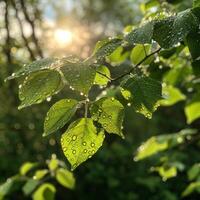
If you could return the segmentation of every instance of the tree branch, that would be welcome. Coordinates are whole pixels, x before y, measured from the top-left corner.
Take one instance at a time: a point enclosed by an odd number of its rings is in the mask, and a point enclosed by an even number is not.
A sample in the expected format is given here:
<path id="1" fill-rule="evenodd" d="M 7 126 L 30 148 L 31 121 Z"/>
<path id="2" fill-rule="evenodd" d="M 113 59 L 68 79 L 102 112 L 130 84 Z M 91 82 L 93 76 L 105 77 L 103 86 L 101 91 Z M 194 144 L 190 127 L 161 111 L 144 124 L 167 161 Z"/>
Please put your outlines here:
<path id="1" fill-rule="evenodd" d="M 96 71 L 96 72 L 101 75 L 108 79 L 112 82 L 112 81 L 116 81 L 122 78 L 127 75 L 131 74 L 134 69 L 139 67 L 142 63 L 148 59 L 148 58 L 157 53 L 162 49 L 160 48 L 150 54 L 149 55 L 145 55 L 147 56 L 139 62 L 139 63 L 134 66 L 127 72 L 121 75 L 116 78 L 113 78 L 115 79 L 109 77 L 105 74 L 101 73 L 102 72 Z"/>
<path id="2" fill-rule="evenodd" d="M 32 50 L 29 45 L 29 43 L 25 35 L 23 30 L 23 26 L 20 18 L 19 15 L 18 9 L 14 1 L 12 0 L 11 1 L 11 2 L 13 6 L 13 7 L 15 10 L 15 15 L 18 21 L 21 34 L 21 36 L 23 39 L 26 47 L 30 55 L 32 61 L 36 59 L 34 54 Z"/>
<path id="3" fill-rule="evenodd" d="M 35 44 L 38 54 L 42 59 L 43 57 L 43 53 L 39 45 L 38 39 L 37 39 L 35 31 L 35 25 L 34 20 L 31 19 L 28 13 L 26 8 L 25 1 L 23 0 L 19 0 L 19 1 L 21 5 L 22 10 L 24 14 L 25 18 L 28 22 L 30 25 L 32 29 L 32 37 L 33 41 Z"/>

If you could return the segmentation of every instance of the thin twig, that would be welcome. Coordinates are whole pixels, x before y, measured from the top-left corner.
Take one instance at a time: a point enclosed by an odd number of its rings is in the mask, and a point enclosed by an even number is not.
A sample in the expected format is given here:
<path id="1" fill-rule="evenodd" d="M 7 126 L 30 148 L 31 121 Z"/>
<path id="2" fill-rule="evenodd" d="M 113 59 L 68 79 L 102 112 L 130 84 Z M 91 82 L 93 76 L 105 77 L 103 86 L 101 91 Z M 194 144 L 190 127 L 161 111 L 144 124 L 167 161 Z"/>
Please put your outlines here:
<path id="1" fill-rule="evenodd" d="M 112 81 L 116 81 L 122 78 L 127 75 L 131 74 L 134 69 L 139 67 L 142 63 L 148 59 L 148 58 L 157 53 L 162 49 L 160 48 L 150 54 L 148 55 L 137 64 L 134 66 L 127 72 L 123 74 L 112 80 Z"/>

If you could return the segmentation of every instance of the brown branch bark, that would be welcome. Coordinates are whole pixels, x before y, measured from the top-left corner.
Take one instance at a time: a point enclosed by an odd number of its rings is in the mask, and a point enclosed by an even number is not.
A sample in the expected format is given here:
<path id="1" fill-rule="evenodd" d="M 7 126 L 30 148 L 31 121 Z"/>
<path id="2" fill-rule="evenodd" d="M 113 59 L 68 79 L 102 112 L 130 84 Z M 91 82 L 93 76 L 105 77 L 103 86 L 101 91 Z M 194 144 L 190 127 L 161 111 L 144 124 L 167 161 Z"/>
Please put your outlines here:
<path id="1" fill-rule="evenodd" d="M 19 12 L 17 7 L 14 1 L 15 0 L 11 0 L 12 5 L 15 11 L 15 15 L 17 20 L 18 21 L 21 34 L 21 36 L 24 41 L 24 43 L 30 55 L 30 57 L 32 61 L 36 59 L 34 53 L 29 45 L 29 43 L 24 33 L 23 26 L 21 20 L 19 16 Z"/>
<path id="2" fill-rule="evenodd" d="M 28 12 L 26 8 L 26 5 L 24 0 L 19 0 L 23 13 L 25 17 L 25 18 L 30 25 L 32 30 L 32 37 L 33 41 L 35 44 L 37 51 L 38 55 L 42 58 L 43 58 L 43 53 L 40 47 L 39 42 L 36 35 L 35 29 L 35 25 L 34 20 L 31 19 Z"/>

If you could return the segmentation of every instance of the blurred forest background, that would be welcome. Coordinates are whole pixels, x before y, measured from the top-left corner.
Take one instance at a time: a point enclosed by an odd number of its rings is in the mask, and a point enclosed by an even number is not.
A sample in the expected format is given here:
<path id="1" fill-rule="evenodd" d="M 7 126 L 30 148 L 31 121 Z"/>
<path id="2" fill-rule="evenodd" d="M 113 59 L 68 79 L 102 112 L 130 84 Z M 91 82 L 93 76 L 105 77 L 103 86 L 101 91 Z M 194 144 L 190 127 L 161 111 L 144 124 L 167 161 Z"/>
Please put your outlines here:
<path id="1" fill-rule="evenodd" d="M 43 138 L 42 135 L 44 117 L 49 107 L 58 97 L 54 97 L 50 102 L 46 102 L 39 106 L 37 105 L 18 111 L 17 107 L 19 103 L 17 91 L 18 91 L 16 80 L 4 83 L 4 79 L 18 69 L 24 64 L 43 57 L 75 55 L 84 58 L 90 55 L 95 44 L 98 40 L 110 36 L 115 35 L 128 25 L 137 24 L 141 19 L 143 14 L 140 8 L 140 3 L 145 2 L 141 0 L 62 0 L 58 1 L 50 0 L 0 0 L 0 182 L 3 182 L 10 176 L 17 173 L 21 164 L 27 161 L 34 161 L 45 162 L 45 160 L 50 158 L 54 152 L 60 160 L 67 162 L 60 147 L 59 136 L 59 132 L 51 136 Z M 186 119 L 181 108 L 181 102 L 174 107 L 159 108 L 151 121 L 141 115 L 127 110 L 124 127 L 126 139 L 122 140 L 117 136 L 107 137 L 104 147 L 92 158 L 75 170 L 76 184 L 75 190 L 72 191 L 62 188 L 56 190 L 59 190 L 60 199 L 92 199 L 127 200 L 139 199 L 164 200 L 176 200 L 187 184 L 187 179 L 184 173 L 165 182 L 155 173 L 150 172 L 149 168 L 157 161 L 156 157 L 139 162 L 133 161 L 133 155 L 139 145 L 152 135 L 175 132 L 187 127 L 185 124 Z M 190 146 L 187 150 L 173 152 L 172 156 L 174 160 L 184 161 L 184 165 L 200 161 L 199 153 L 199 149 L 194 146 Z M 173 4 L 175 11 L 183 10 L 191 6 L 192 1 L 188 0 L 176 1 L 168 1 Z M 65 96 L 63 91 L 61 96 Z"/>

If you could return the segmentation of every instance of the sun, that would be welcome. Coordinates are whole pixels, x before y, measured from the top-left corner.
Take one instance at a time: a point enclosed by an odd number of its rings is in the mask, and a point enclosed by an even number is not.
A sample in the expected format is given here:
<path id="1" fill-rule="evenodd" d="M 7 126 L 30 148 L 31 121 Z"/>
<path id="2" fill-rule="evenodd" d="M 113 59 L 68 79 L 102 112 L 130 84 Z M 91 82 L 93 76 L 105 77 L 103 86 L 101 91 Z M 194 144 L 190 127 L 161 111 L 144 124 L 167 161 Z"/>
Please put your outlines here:
<path id="1" fill-rule="evenodd" d="M 56 42 L 61 46 L 68 45 L 72 42 L 73 38 L 73 35 L 71 31 L 64 29 L 56 29 L 54 33 L 54 37 Z"/>

